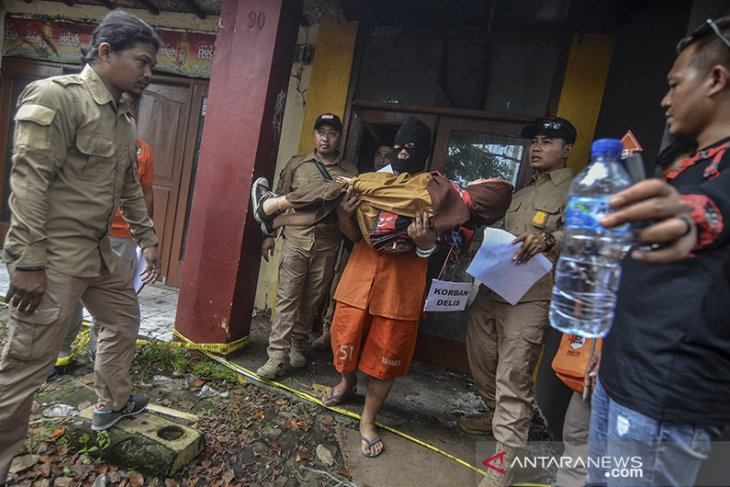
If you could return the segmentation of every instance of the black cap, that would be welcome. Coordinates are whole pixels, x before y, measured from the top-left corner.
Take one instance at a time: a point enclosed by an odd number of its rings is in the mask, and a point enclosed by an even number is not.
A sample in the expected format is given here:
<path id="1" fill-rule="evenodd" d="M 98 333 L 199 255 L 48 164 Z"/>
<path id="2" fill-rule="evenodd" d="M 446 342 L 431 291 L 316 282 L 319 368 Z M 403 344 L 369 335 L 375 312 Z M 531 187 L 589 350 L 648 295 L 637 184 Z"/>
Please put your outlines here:
<path id="1" fill-rule="evenodd" d="M 342 130 L 342 123 L 340 119 L 337 115 L 330 113 L 322 113 L 316 120 L 314 126 L 314 130 L 316 130 L 320 127 L 324 125 L 328 125 L 335 129 L 336 131 L 341 132 Z"/>
<path id="2" fill-rule="evenodd" d="M 523 128 L 521 132 L 521 136 L 530 139 L 537 135 L 543 135 L 551 137 L 563 139 L 566 143 L 571 144 L 575 143 L 577 136 L 577 132 L 574 126 L 568 120 L 558 117 L 546 117 L 536 119 L 530 124 Z"/>

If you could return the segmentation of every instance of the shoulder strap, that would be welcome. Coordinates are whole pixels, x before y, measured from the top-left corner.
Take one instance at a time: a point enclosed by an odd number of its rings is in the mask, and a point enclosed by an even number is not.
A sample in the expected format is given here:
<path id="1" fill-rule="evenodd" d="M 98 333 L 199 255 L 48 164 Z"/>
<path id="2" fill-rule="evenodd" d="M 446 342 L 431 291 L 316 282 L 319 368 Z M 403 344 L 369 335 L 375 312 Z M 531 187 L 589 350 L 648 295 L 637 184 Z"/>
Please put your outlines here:
<path id="1" fill-rule="evenodd" d="M 333 179 L 323 164 L 319 161 L 315 159 L 312 160 L 321 174 L 325 181 L 332 181 Z"/>

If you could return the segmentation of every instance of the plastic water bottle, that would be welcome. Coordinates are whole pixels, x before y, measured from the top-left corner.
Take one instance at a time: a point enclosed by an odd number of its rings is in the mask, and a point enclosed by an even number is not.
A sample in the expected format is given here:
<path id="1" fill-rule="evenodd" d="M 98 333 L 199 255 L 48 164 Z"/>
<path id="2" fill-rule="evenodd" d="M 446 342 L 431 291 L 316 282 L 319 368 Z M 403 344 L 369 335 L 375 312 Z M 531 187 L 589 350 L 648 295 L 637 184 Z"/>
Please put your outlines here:
<path id="1" fill-rule="evenodd" d="M 612 211 L 608 203 L 610 196 L 630 185 L 632 181 L 619 161 L 623 146 L 618 139 L 599 139 L 592 144 L 590 164 L 580 172 L 572 184 L 566 212 L 562 252 L 556 267 L 555 280 L 549 314 L 550 324 L 555 328 L 563 332 L 586 337 L 603 337 L 609 332 L 614 316 L 614 310 L 621 271 L 620 257 L 630 236 L 628 224 L 611 229 L 604 228 L 600 223 L 601 218 Z"/>

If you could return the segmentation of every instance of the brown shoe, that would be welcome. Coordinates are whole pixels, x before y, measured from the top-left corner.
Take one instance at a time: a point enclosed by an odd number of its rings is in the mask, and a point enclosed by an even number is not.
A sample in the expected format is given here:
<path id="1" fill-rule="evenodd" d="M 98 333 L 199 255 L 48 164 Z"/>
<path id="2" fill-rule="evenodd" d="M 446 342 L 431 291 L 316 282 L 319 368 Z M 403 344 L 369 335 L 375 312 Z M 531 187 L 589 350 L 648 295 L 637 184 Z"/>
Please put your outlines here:
<path id="1" fill-rule="evenodd" d="M 492 426 L 493 414 L 491 413 L 486 413 L 472 417 L 467 417 L 460 419 L 458 423 L 461 430 L 467 433 L 475 435 L 492 435 Z"/>
<path id="2" fill-rule="evenodd" d="M 479 487 L 509 487 L 513 481 L 514 475 L 514 470 L 511 466 L 520 449 L 507 446 L 500 442 L 496 442 L 495 455 L 490 462 L 491 467 L 487 466 L 487 474 L 483 480 L 479 483 Z"/>
<path id="3" fill-rule="evenodd" d="M 287 372 L 287 368 L 286 363 L 282 360 L 275 359 L 273 358 L 269 358 L 266 363 L 257 370 L 256 374 L 266 379 L 271 380 L 275 379 L 279 376 L 283 375 Z"/>
<path id="4" fill-rule="evenodd" d="M 289 362 L 292 368 L 302 368 L 306 366 L 306 358 L 303 352 L 303 343 L 298 340 L 292 340 L 289 353 Z"/>

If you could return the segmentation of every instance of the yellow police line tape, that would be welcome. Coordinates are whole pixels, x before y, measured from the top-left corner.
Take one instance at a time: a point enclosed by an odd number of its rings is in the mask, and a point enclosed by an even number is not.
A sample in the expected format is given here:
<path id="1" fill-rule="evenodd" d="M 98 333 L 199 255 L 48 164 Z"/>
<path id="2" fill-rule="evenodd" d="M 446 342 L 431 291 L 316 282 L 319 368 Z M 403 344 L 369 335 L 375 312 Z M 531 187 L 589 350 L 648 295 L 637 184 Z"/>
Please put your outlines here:
<path id="1" fill-rule="evenodd" d="M 222 355 L 226 355 L 242 348 L 248 343 L 248 336 L 242 338 L 229 343 L 222 344 L 218 343 L 194 343 L 173 328 L 173 335 L 184 341 L 173 341 L 169 342 L 160 340 L 140 339 L 135 340 L 137 345 L 148 345 L 161 346 L 194 350 L 205 352 L 214 352 Z M 55 365 L 57 367 L 63 367 L 68 365 L 72 360 L 90 341 L 90 323 L 83 320 L 81 329 L 72 343 L 72 348 L 69 354 L 65 356 L 57 358 Z"/>
<path id="2" fill-rule="evenodd" d="M 280 382 L 268 380 L 245 368 L 211 352 L 215 352 L 224 355 L 243 348 L 248 341 L 248 336 L 227 344 L 207 343 L 196 343 L 189 339 L 173 328 L 173 334 L 182 341 L 176 342 L 170 342 L 158 340 L 137 339 L 137 345 L 149 345 L 182 348 L 199 351 L 209 358 L 240 374 L 262 383 L 284 390 L 300 398 L 356 420 L 362 419 L 359 414 L 337 406 L 327 406 L 318 398 L 306 392 L 300 391 Z M 461 459 L 415 437 L 382 423 L 376 422 L 376 426 L 448 458 L 482 475 L 486 475 L 486 472 Z M 58 358 L 55 366 L 60 367 L 68 365 L 71 361 L 89 341 L 89 321 L 82 321 L 83 328 L 78 334 L 73 343 L 73 347 L 68 356 Z M 549 484 L 531 483 L 512 484 L 516 487 L 549 487 Z M 7 307 L 6 303 L 0 301 L 0 307 Z"/>

